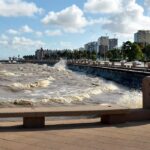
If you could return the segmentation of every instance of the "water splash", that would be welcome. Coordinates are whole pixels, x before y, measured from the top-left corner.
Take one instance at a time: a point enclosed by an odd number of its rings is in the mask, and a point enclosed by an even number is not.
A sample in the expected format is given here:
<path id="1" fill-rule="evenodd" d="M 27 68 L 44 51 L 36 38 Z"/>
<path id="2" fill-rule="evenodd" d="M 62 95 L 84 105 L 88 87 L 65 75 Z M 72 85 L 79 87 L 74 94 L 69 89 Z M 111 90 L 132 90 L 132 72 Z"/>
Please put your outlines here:
<path id="1" fill-rule="evenodd" d="M 66 69 L 66 61 L 62 59 L 57 63 L 55 64 L 53 68 L 58 70 L 59 71 L 65 71 Z"/>
<path id="2" fill-rule="evenodd" d="M 26 90 L 31 90 L 35 88 L 45 88 L 49 86 L 51 82 L 49 82 L 55 79 L 51 77 L 49 77 L 49 78 L 44 80 L 40 80 L 36 82 L 32 83 L 23 83 L 25 84 L 21 83 L 13 83 L 12 85 L 8 86 L 11 90 L 17 92 L 17 91 Z"/>
<path id="3" fill-rule="evenodd" d="M 1 64 L 0 71 L 0 79 L 4 79 L 0 81 L 0 96 L 1 94 L 0 104 L 4 103 L 4 102 L 18 105 L 24 104 L 28 104 L 29 100 L 34 105 L 39 104 L 43 105 L 52 104 L 83 104 L 110 103 L 110 102 L 129 107 L 141 107 L 141 103 L 142 95 L 139 91 L 132 91 L 110 81 L 107 81 L 99 77 L 87 76 L 86 74 L 77 72 L 73 72 L 67 69 L 65 60 L 60 60 L 53 68 L 47 65 L 29 64 L 15 64 L 13 65 Z"/>
<path id="4" fill-rule="evenodd" d="M 0 76 L 16 76 L 16 74 L 5 70 L 1 70 L 3 71 L 0 71 Z"/>

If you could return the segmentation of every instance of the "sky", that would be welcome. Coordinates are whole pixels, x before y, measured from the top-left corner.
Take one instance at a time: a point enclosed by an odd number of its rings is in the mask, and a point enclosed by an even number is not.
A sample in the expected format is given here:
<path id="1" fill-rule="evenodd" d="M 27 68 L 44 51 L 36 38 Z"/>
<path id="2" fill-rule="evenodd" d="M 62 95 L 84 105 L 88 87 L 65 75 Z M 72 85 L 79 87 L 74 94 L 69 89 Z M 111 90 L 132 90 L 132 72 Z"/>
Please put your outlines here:
<path id="1" fill-rule="evenodd" d="M 34 55 L 36 49 L 42 47 L 45 49 L 74 49 L 84 47 L 84 44 L 92 41 L 96 41 L 101 36 L 107 35 L 111 38 L 119 38 L 119 45 L 128 40 L 133 41 L 134 37 L 134 33 L 138 30 L 150 30 L 150 0 L 0 0 L 0 59 L 7 59 L 10 55 L 10 57 L 15 56 Z"/>

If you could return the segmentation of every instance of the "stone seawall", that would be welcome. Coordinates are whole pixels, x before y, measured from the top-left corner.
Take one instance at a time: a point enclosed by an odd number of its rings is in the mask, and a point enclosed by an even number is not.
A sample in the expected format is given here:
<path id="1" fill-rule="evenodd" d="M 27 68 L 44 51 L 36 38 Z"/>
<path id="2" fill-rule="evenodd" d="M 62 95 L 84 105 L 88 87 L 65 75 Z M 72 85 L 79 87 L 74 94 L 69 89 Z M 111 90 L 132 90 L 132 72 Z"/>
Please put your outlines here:
<path id="1" fill-rule="evenodd" d="M 124 85 L 128 87 L 137 89 L 141 89 L 142 85 L 142 81 L 145 76 L 149 76 L 150 74 L 150 73 L 137 71 L 132 70 L 128 70 L 116 68 L 102 67 L 93 66 L 83 65 L 69 64 L 67 65 L 68 69 L 75 71 L 82 72 L 83 72 L 87 74 L 95 75 L 100 77 L 105 78 L 105 79 L 114 81 L 120 84 Z"/>

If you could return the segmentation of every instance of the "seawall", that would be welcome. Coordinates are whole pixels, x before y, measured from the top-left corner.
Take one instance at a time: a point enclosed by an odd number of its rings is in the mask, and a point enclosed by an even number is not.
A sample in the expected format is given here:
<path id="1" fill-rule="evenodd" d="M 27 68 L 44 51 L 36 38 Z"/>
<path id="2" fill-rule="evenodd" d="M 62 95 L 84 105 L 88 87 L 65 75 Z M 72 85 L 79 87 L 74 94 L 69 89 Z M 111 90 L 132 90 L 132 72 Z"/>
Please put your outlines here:
<path id="1" fill-rule="evenodd" d="M 68 69 L 69 69 L 74 71 L 83 72 L 87 74 L 91 74 L 92 75 L 101 77 L 108 80 L 111 80 L 118 83 L 131 88 L 137 89 L 141 89 L 142 85 L 142 81 L 145 76 L 149 76 L 150 74 L 150 73 L 146 72 L 139 71 L 133 70 L 123 69 L 119 68 L 103 67 L 87 65 L 69 64 L 67 65 Z"/>

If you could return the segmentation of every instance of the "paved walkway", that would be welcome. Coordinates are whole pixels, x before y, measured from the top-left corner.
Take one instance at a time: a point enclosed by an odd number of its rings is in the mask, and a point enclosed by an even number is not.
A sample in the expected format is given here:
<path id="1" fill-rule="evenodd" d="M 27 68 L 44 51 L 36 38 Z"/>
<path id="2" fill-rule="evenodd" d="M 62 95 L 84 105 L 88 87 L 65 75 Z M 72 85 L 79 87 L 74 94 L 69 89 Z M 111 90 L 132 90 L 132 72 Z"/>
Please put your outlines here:
<path id="1" fill-rule="evenodd" d="M 47 126 L 43 129 L 35 129 L 31 130 L 27 129 L 24 129 L 19 125 L 23 122 L 19 121 L 9 121 L 5 122 L 1 121 L 0 124 L 0 150 L 150 150 L 150 122 L 128 123 L 112 126 L 104 125 L 100 124 L 98 119 L 83 119 L 79 120 L 73 120 L 47 121 Z"/>

